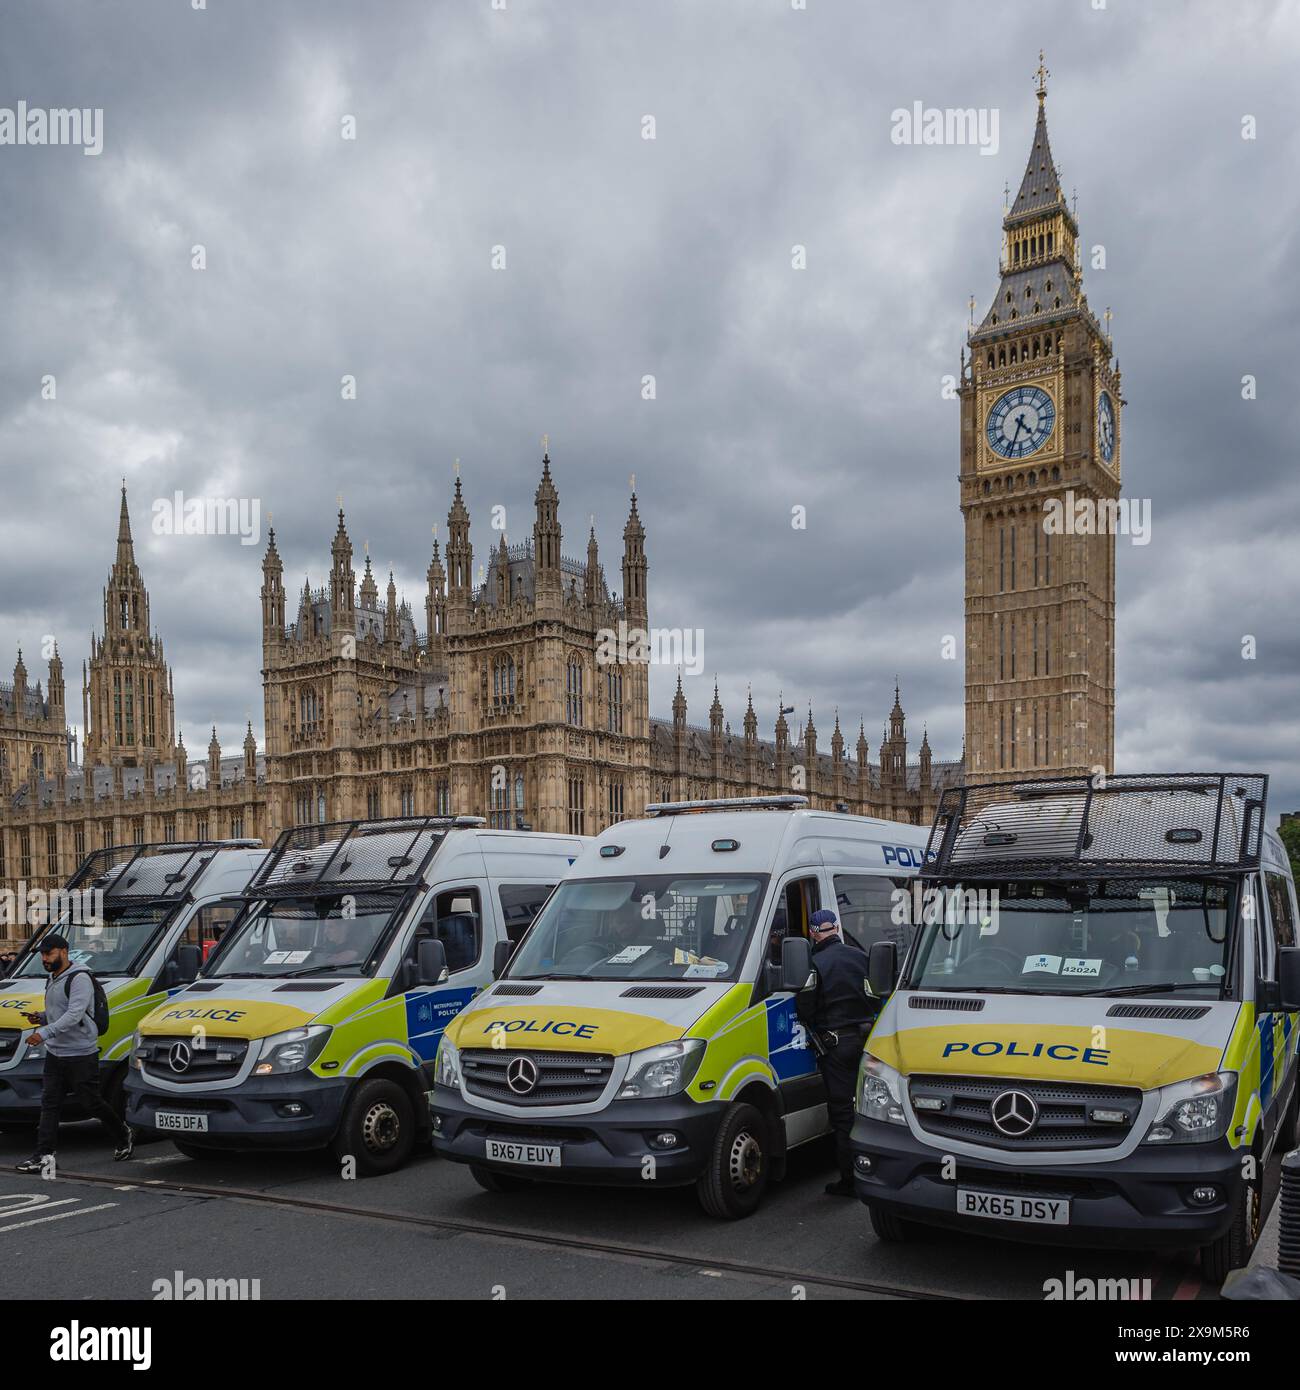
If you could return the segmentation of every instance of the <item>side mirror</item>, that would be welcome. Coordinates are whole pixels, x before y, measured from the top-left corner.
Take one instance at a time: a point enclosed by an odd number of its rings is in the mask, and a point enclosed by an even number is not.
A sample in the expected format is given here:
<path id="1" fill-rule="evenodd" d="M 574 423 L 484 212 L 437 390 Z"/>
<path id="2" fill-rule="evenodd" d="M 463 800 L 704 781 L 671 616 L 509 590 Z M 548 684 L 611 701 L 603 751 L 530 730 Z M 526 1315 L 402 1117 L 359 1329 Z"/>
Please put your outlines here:
<path id="1" fill-rule="evenodd" d="M 176 968 L 177 978 L 179 982 L 188 984 L 197 979 L 202 961 L 200 948 L 192 944 L 182 944 L 177 948 L 176 957 Z"/>
<path id="2" fill-rule="evenodd" d="M 1286 1012 L 1300 1011 L 1300 946 L 1278 948 L 1278 982 L 1279 1008 Z"/>
<path id="3" fill-rule="evenodd" d="M 445 946 L 438 938 L 426 937 L 419 942 L 417 950 L 417 970 L 418 982 L 423 985 L 433 985 L 443 982 L 449 975 Z"/>
<path id="4" fill-rule="evenodd" d="M 869 955 L 868 979 L 873 994 L 879 999 L 883 999 L 894 990 L 897 978 L 897 951 L 895 943 L 891 941 L 879 941 L 872 944 Z"/>
<path id="5" fill-rule="evenodd" d="M 514 951 L 514 944 L 507 940 L 501 940 L 495 944 L 493 956 L 492 972 L 494 980 L 500 979 L 504 972 Z"/>
<path id="6" fill-rule="evenodd" d="M 812 969 L 811 945 L 804 937 L 786 937 L 782 943 L 781 980 L 781 989 L 795 993 L 800 992 L 807 986 Z"/>

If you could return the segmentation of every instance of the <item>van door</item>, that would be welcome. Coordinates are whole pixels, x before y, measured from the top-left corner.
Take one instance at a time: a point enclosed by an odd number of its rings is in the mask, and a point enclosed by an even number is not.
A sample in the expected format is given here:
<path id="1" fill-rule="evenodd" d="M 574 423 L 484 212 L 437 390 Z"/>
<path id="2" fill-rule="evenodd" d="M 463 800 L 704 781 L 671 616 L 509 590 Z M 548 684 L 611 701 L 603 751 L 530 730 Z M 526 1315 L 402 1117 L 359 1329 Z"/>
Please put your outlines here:
<path id="1" fill-rule="evenodd" d="M 409 1044 L 422 1060 L 433 1060 L 446 1025 L 457 1015 L 491 977 L 491 954 L 498 933 L 486 882 L 469 882 L 448 887 L 439 886 L 424 908 L 399 966 L 394 982 L 405 996 Z M 439 985 L 418 984 L 418 943 L 431 938 L 442 941 L 446 955 L 449 980 Z"/>
<path id="2" fill-rule="evenodd" d="M 798 1015 L 796 995 L 778 990 L 766 997 L 768 1046 L 768 1059 L 779 1085 L 785 1120 L 787 1143 L 790 1147 L 824 1133 L 828 1126 L 824 1086 L 805 1027 Z M 765 976 L 767 964 L 780 968 L 783 941 L 790 936 L 808 937 L 809 918 L 822 904 L 822 889 L 816 869 L 793 870 L 778 887 L 768 928 L 764 964 L 760 969 L 760 983 Z"/>
<path id="3" fill-rule="evenodd" d="M 1280 1010 L 1260 1012 L 1257 1021 L 1259 1031 L 1261 1104 L 1263 1108 L 1266 1144 L 1271 1144 L 1278 1128 L 1283 1122 L 1297 1082 L 1295 1016 Z M 1276 980 L 1277 948 L 1297 945 L 1297 926 L 1289 880 L 1283 872 L 1264 870 L 1262 876 L 1272 941 L 1266 941 L 1269 976 Z"/>
<path id="4" fill-rule="evenodd" d="M 164 958 L 153 984 L 153 990 L 165 990 L 171 995 L 184 988 L 187 982 L 181 980 L 176 967 L 179 946 L 192 945 L 200 951 L 200 964 L 205 963 L 243 906 L 243 900 L 237 896 L 206 903 L 191 914 L 188 921 Z"/>

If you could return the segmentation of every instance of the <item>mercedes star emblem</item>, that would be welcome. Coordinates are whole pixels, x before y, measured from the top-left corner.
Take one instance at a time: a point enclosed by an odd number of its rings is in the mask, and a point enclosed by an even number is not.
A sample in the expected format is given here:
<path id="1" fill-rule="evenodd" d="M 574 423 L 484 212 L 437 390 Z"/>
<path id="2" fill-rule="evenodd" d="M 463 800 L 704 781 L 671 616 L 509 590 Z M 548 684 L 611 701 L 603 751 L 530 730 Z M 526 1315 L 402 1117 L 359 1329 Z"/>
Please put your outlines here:
<path id="1" fill-rule="evenodd" d="M 191 1052 L 189 1046 L 180 1040 L 171 1045 L 167 1055 L 169 1065 L 174 1072 L 180 1073 L 185 1071 L 189 1068 L 191 1061 Z"/>
<path id="2" fill-rule="evenodd" d="M 998 1094 L 991 1103 L 990 1111 L 993 1124 L 1006 1137 L 1021 1138 L 1032 1130 L 1038 1119 L 1039 1107 L 1033 1098 L 1024 1091 L 1009 1089 Z"/>
<path id="3" fill-rule="evenodd" d="M 518 1095 L 525 1095 L 533 1091 L 538 1082 L 539 1074 L 537 1064 L 528 1056 L 517 1056 L 509 1062 L 506 1071 L 506 1080 L 511 1091 Z"/>

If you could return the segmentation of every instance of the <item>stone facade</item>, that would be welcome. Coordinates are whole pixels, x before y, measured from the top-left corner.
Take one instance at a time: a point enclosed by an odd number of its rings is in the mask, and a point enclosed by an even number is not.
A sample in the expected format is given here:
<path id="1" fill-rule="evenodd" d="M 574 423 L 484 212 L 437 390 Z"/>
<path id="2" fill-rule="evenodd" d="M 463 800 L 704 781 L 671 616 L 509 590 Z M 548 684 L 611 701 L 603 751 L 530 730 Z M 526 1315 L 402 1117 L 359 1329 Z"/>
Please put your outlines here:
<path id="1" fill-rule="evenodd" d="M 971 780 L 1049 772 L 1088 774 L 1114 767 L 1115 536 L 1113 526 L 1103 534 L 1055 524 L 1079 511 L 1100 519 L 1120 495 L 1121 382 L 1109 335 L 1094 316 L 1083 291 L 1077 224 L 1061 188 L 1047 135 L 1045 74 L 1040 67 L 1037 122 L 1023 182 L 1004 219 L 1000 284 L 984 319 L 969 333 L 969 358 L 962 352 L 960 496 L 965 525 L 966 759 Z"/>

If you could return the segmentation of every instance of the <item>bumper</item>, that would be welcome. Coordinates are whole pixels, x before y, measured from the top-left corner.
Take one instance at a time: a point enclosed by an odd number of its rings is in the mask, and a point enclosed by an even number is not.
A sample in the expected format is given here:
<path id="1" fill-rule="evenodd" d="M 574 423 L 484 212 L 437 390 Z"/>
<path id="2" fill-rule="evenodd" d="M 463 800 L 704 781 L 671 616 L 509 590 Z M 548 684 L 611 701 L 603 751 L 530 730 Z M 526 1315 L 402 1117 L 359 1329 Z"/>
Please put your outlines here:
<path id="1" fill-rule="evenodd" d="M 43 1058 L 24 1058 L 12 1067 L 0 1072 L 0 1123 L 34 1123 L 38 1120 L 41 1107 L 43 1086 Z M 86 1118 L 83 1109 L 69 1099 L 62 1105 L 61 1120 L 68 1121 Z M 103 1093 L 113 1073 L 120 1067 L 121 1063 L 105 1063 L 100 1059 L 100 1088 Z"/>
<path id="2" fill-rule="evenodd" d="M 543 1181 L 606 1185 L 639 1185 L 651 1180 L 662 1186 L 688 1185 L 699 1178 L 710 1160 L 714 1138 L 725 1107 L 722 1103 L 698 1103 L 685 1096 L 649 1101 L 619 1101 L 596 1113 L 566 1118 L 504 1116 L 467 1104 L 458 1091 L 438 1085 L 429 1092 L 433 1145 L 439 1157 Z M 535 1145 L 558 1145 L 562 1154 L 559 1168 L 487 1160 L 487 1141 L 491 1139 Z M 679 1142 L 666 1148 L 652 1145 L 652 1135 L 674 1134 Z M 646 1156 L 654 1157 L 653 1180 L 646 1177 Z"/>
<path id="3" fill-rule="evenodd" d="M 131 1069 L 125 1082 L 127 1123 L 163 1138 L 180 1138 L 195 1144 L 230 1149 L 273 1147 L 289 1149 L 314 1149 L 328 1144 L 338 1129 L 351 1080 L 347 1078 L 324 1080 L 307 1071 L 278 1076 L 252 1077 L 231 1089 L 162 1090 L 137 1070 Z M 205 1114 L 209 1124 L 206 1132 L 183 1132 L 157 1127 L 157 1112 Z"/>
<path id="4" fill-rule="evenodd" d="M 1032 1154 L 1017 1155 L 1012 1166 L 964 1158 L 956 1160 L 956 1181 L 939 1176 L 943 1151 L 920 1143 L 907 1128 L 856 1117 L 851 1138 L 857 1196 L 869 1205 L 919 1223 L 1026 1242 L 1122 1248 L 1188 1247 L 1209 1243 L 1225 1233 L 1230 1226 L 1240 1182 L 1240 1157 L 1223 1140 L 1212 1144 L 1140 1148 L 1120 1163 L 1084 1162 L 1056 1167 L 1034 1166 Z M 1068 1226 L 957 1214 L 957 1187 L 1017 1195 L 1070 1198 Z M 1198 1186 L 1214 1186 L 1218 1199 L 1201 1206 L 1190 1201 L 1191 1189 Z"/>

